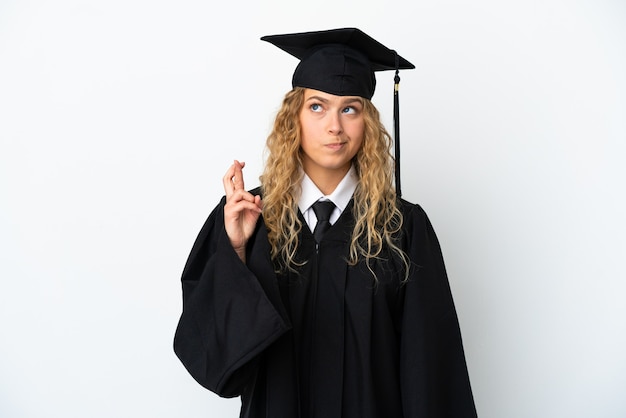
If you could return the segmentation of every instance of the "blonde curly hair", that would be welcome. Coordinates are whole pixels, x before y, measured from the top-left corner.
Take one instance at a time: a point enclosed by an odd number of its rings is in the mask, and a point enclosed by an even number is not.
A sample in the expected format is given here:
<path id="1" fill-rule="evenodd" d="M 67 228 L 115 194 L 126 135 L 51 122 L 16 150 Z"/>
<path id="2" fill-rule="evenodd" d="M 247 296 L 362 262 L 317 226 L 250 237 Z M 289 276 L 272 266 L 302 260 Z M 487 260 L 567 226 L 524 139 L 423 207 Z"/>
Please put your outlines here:
<path id="1" fill-rule="evenodd" d="M 398 256 L 404 266 L 406 280 L 409 265 L 408 256 L 397 246 L 397 239 L 403 220 L 393 184 L 394 161 L 390 152 L 392 140 L 381 122 L 378 110 L 368 99 L 362 99 L 365 126 L 363 143 L 352 162 L 360 180 L 353 197 L 355 225 L 352 234 L 347 261 L 349 265 L 355 265 L 362 258 L 376 278 L 371 265 L 372 260 L 379 258 L 385 246 Z M 264 203 L 263 215 L 271 247 L 271 255 L 281 272 L 294 269 L 303 262 L 295 259 L 299 242 L 298 235 L 303 225 L 298 216 L 298 199 L 301 193 L 302 170 L 301 129 L 299 117 L 304 101 L 304 88 L 296 87 L 285 95 L 282 105 L 277 114 L 273 128 L 267 139 L 265 169 L 260 179 Z"/>

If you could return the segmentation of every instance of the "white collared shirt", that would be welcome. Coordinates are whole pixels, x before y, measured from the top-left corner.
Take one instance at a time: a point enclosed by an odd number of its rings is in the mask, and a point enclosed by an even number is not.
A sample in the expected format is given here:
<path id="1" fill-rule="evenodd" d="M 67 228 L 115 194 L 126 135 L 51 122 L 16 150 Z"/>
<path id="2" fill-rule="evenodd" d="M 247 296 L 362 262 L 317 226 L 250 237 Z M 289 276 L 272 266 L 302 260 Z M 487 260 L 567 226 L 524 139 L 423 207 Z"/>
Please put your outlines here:
<path id="1" fill-rule="evenodd" d="M 330 221 L 331 225 L 335 223 L 349 203 L 358 184 L 358 176 L 353 165 L 348 172 L 330 195 L 324 195 L 305 172 L 301 185 L 302 191 L 298 204 L 300 210 L 311 231 L 313 231 L 317 222 L 317 218 L 311 206 L 318 200 L 327 200 L 331 201 L 335 204 L 335 208 L 331 214 Z"/>

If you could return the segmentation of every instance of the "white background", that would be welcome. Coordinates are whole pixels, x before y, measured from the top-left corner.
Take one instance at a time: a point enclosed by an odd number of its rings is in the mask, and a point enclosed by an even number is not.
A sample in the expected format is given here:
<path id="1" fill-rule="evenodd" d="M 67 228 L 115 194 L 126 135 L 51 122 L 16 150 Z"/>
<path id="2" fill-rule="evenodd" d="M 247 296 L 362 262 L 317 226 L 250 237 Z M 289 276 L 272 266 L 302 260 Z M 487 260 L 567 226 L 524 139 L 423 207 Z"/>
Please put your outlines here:
<path id="1" fill-rule="evenodd" d="M 246 161 L 247 187 L 258 186 L 264 141 L 283 94 L 288 90 L 296 60 L 259 39 L 262 35 L 357 26 L 416 64 L 418 69 L 401 73 L 403 197 L 425 207 L 440 238 L 461 323 L 468 364 L 479 415 L 484 418 L 626 417 L 626 274 L 623 267 L 626 256 L 626 3 L 617 0 L 415 1 L 272 1 L 214 2 L 194 0 L 130 0 L 88 1 L 0 0 L 0 417 L 236 417 L 240 401 L 221 399 L 197 385 L 174 356 L 171 344 L 181 305 L 179 276 L 198 229 L 221 196 L 221 176 L 234 157 Z M 379 74 L 375 101 L 391 129 L 392 77 L 391 72 Z"/>

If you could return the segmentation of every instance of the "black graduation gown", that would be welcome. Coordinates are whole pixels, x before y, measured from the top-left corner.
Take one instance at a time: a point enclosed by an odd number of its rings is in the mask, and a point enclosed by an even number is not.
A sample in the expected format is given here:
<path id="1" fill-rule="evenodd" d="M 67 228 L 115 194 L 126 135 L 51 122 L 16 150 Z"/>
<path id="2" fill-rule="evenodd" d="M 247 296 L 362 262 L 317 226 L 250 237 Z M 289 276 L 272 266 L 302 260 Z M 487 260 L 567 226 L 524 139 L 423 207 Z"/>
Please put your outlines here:
<path id="1" fill-rule="evenodd" d="M 174 350 L 188 371 L 201 385 L 223 397 L 242 396 L 241 418 L 376 418 L 476 417 L 457 318 L 438 241 L 427 216 L 420 206 L 401 201 L 404 220 L 401 245 L 412 261 L 409 280 L 404 286 L 399 283 L 404 274 L 396 262 L 377 261 L 371 265 L 379 281 L 376 285 L 365 263 L 349 266 L 345 261 L 353 223 L 352 202 L 326 234 L 317 251 L 313 236 L 303 220 L 298 259 L 307 261 L 298 274 L 276 275 L 270 258 L 267 231 L 261 218 L 247 248 L 247 264 L 242 263 L 230 244 L 224 228 L 222 199 L 200 231 L 182 275 L 183 310 L 174 338 Z"/>

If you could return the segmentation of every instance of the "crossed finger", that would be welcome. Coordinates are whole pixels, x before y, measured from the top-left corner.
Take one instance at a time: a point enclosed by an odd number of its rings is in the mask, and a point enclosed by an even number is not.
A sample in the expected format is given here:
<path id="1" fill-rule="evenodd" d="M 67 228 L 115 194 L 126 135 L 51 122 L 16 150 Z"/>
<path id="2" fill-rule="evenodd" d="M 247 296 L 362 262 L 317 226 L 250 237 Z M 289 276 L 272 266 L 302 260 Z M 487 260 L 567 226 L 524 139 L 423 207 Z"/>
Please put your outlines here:
<path id="1" fill-rule="evenodd" d="M 228 199 L 238 190 L 245 190 L 244 187 L 243 173 L 242 170 L 245 166 L 245 162 L 240 162 L 234 159 L 234 162 L 229 168 L 223 178 L 223 183 L 225 192 Z"/>

